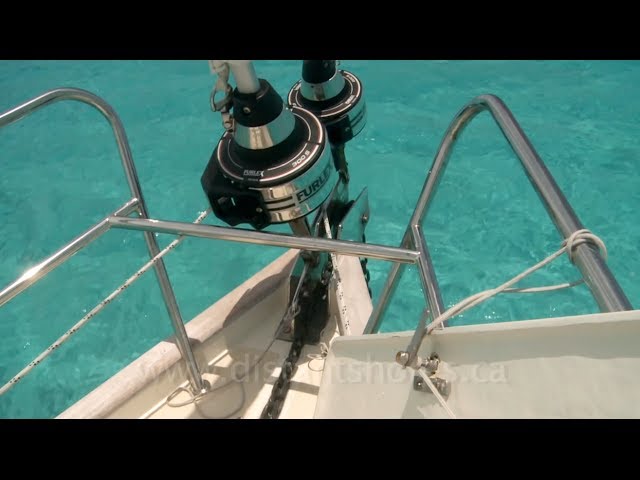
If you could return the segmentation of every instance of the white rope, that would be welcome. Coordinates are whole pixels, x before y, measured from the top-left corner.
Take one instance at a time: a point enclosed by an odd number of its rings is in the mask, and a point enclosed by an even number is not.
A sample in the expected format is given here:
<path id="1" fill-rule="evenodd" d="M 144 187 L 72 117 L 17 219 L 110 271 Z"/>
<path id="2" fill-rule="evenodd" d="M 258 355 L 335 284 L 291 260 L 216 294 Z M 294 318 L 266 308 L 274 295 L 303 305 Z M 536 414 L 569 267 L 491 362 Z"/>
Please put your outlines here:
<path id="1" fill-rule="evenodd" d="M 239 383 L 242 390 L 242 399 L 238 406 L 230 413 L 221 417 L 211 417 L 199 410 L 200 414 L 207 419 L 226 419 L 238 413 L 244 406 L 246 400 L 244 390 L 244 381 L 248 375 L 254 371 L 256 367 L 260 364 L 275 342 L 282 327 L 291 322 L 300 312 L 300 307 L 296 295 L 293 302 L 287 309 L 282 319 L 279 323 L 268 345 L 261 353 L 253 364 L 241 375 L 237 379 L 231 378 L 227 382 L 205 391 L 194 395 L 192 391 L 186 386 L 179 386 L 166 398 L 166 406 L 174 408 L 178 408 L 193 404 L 198 408 L 198 402 L 209 395 L 226 387 L 235 383 Z M 186 400 L 179 402 L 172 402 L 181 391 L 186 393 L 190 396 Z M 229 350 L 225 350 L 209 364 L 212 366 L 229 354 Z"/>
<path id="2" fill-rule="evenodd" d="M 426 334 L 430 334 L 436 327 L 446 321 L 500 293 L 535 293 L 567 288 L 583 283 L 584 280 L 556 285 L 540 287 L 522 288 L 510 288 L 510 287 L 537 270 L 548 264 L 564 253 L 567 252 L 572 263 L 574 250 L 578 246 L 585 243 L 591 243 L 597 245 L 606 261 L 608 255 L 606 247 L 603 241 L 587 229 L 582 229 L 575 232 L 562 243 L 562 248 L 545 259 L 516 276 L 511 279 L 497 288 L 484 291 L 468 297 L 450 308 L 435 319 L 428 325 Z"/>
<path id="3" fill-rule="evenodd" d="M 194 395 L 188 387 L 184 386 L 179 387 L 167 397 L 166 402 L 167 406 L 174 408 L 182 407 L 194 403 L 196 403 L 203 398 L 213 393 L 234 383 L 238 383 L 242 384 L 245 378 L 260 364 L 264 357 L 269 351 L 274 343 L 277 339 L 277 335 L 274 335 L 268 345 L 258 357 L 258 359 L 241 375 L 236 379 L 232 378 L 222 384 L 198 394 Z M 176 403 L 172 403 L 172 400 L 181 392 L 187 393 L 190 397 L 184 401 Z M 244 398 L 240 407 L 226 417 L 221 418 L 226 418 L 234 414 L 244 406 Z M 225 355 L 221 355 L 218 359 L 218 361 L 229 353 L 227 349 Z"/>
<path id="4" fill-rule="evenodd" d="M 307 368 L 312 371 L 317 372 L 322 372 L 324 369 L 324 362 L 329 352 L 329 348 L 325 342 L 319 342 L 320 349 L 320 353 L 310 353 L 306 355 L 309 360 L 307 363 Z M 311 364 L 315 360 L 322 361 L 321 368 L 312 368 Z M 322 332 L 321 335 L 322 338 Z"/>
<path id="5" fill-rule="evenodd" d="M 427 326 L 426 334 L 430 334 L 434 329 L 453 317 L 501 293 L 538 293 L 572 287 L 584 283 L 583 279 L 574 282 L 548 286 L 524 288 L 509 288 L 532 273 L 548 264 L 566 252 L 573 264 L 574 249 L 581 244 L 590 243 L 595 244 L 600 250 L 606 262 L 608 254 L 605 244 L 602 240 L 587 229 L 582 229 L 575 232 L 562 242 L 562 248 L 535 265 L 496 288 L 477 293 L 459 302 L 440 315 Z M 417 372 L 421 376 L 449 417 L 456 419 L 455 415 L 422 368 L 417 368 Z"/>
<path id="6" fill-rule="evenodd" d="M 417 372 L 422 378 L 426 384 L 430 389 L 440 404 L 444 409 L 449 417 L 455 420 L 457 417 L 447 404 L 445 400 L 438 391 L 437 389 L 425 372 L 421 369 L 418 369 Z"/>
<path id="7" fill-rule="evenodd" d="M 108 296 L 97 305 L 70 329 L 59 338 L 10 380 L 0 388 L 0 396 L 9 390 L 42 361 L 46 358 L 56 349 L 69 339 L 76 332 L 85 325 L 107 305 L 122 293 L 127 288 L 138 279 L 165 255 L 174 248 L 186 238 L 184 235 L 180 235 L 128 279 Z M 201 223 L 211 211 L 211 209 L 207 209 L 199 215 L 193 223 Z"/>
<path id="8" fill-rule="evenodd" d="M 166 406 L 174 408 L 178 408 L 193 404 L 200 414 L 202 416 L 207 419 L 219 419 L 217 420 L 227 419 L 235 415 L 243 409 L 246 401 L 246 397 L 244 387 L 244 381 L 249 374 L 261 363 L 264 357 L 269 351 L 274 343 L 277 339 L 277 334 L 280 329 L 280 326 L 286 319 L 290 315 L 295 311 L 289 308 L 283 320 L 279 325 L 274 335 L 268 345 L 258 357 L 258 359 L 241 375 L 236 379 L 232 378 L 222 384 L 198 394 L 194 395 L 190 389 L 186 386 L 180 386 L 166 398 Z M 242 395 L 241 400 L 238 405 L 233 411 L 226 415 L 218 417 L 213 417 L 209 416 L 199 408 L 198 402 L 211 394 L 229 386 L 235 383 L 240 385 Z M 189 399 L 179 402 L 172 402 L 180 392 L 184 392 L 189 395 Z M 210 365 L 213 365 L 230 353 L 227 349 Z M 299 308 L 295 312 L 299 312 Z"/>

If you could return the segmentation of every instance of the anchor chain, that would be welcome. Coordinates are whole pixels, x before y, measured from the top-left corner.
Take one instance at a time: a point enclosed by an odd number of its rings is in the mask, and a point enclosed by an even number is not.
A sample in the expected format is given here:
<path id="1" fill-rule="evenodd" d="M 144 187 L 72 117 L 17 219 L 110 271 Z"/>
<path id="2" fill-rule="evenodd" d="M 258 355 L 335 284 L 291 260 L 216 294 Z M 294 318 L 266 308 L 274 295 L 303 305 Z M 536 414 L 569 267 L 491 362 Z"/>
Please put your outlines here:
<path id="1" fill-rule="evenodd" d="M 272 389 L 270 397 L 261 414 L 261 419 L 277 419 L 282 409 L 304 345 L 316 341 L 312 332 L 313 316 L 324 315 L 328 306 L 328 286 L 332 277 L 334 267 L 331 255 L 327 255 L 326 264 L 318 280 L 303 274 L 299 297 L 294 299 L 292 304 L 287 311 L 293 321 L 294 329 L 293 341 L 288 354 L 281 368 L 281 372 Z M 367 264 L 368 259 L 364 258 L 360 261 L 370 297 L 372 293 L 369 285 L 370 275 Z M 362 241 L 366 244 L 366 238 L 363 232 Z"/>
<path id="2" fill-rule="evenodd" d="M 261 415 L 260 419 L 277 419 L 280 413 L 286 397 L 295 368 L 304 344 L 301 338 L 295 338 L 293 342 L 289 353 L 284 363 L 279 377 L 275 383 L 272 390 L 271 395 Z"/>
<path id="3" fill-rule="evenodd" d="M 277 419 L 281 411 L 291 384 L 291 381 L 296 370 L 296 366 L 303 348 L 310 336 L 310 317 L 304 319 L 303 315 L 312 315 L 323 311 L 322 307 L 327 305 L 328 280 L 331 276 L 330 269 L 332 269 L 331 262 L 327 262 L 320 281 L 312 281 L 305 277 L 300 294 L 299 305 L 294 314 L 294 338 L 289 353 L 282 366 L 280 374 L 274 385 L 269 399 L 261 414 L 261 419 Z"/>

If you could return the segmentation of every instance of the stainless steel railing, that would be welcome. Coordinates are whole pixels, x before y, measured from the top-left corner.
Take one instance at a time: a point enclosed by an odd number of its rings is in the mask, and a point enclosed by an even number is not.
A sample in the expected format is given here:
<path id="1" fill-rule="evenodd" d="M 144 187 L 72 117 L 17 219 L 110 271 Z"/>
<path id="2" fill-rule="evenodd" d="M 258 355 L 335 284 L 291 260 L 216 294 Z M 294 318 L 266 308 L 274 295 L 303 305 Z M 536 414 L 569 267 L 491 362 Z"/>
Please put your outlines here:
<path id="1" fill-rule="evenodd" d="M 420 257 L 418 252 L 400 248 L 319 238 L 306 238 L 229 228 L 149 220 L 147 211 L 125 130 L 117 114 L 109 104 L 99 97 L 87 91 L 73 88 L 59 88 L 47 92 L 0 114 L 0 128 L 9 125 L 46 106 L 62 100 L 73 100 L 87 104 L 97 109 L 107 120 L 112 127 L 129 187 L 132 197 L 119 209 L 87 230 L 27 271 L 20 277 L 0 291 L 0 307 L 36 283 L 79 251 L 108 231 L 111 227 L 133 229 L 143 231 L 150 257 L 154 258 L 160 251 L 153 232 L 165 231 L 169 234 L 184 230 L 184 235 L 236 241 L 328 252 L 333 251 L 341 254 L 389 260 L 404 263 L 416 263 Z M 204 388 L 202 377 L 188 338 L 176 299 L 163 260 L 159 259 L 154 266 L 164 301 L 174 329 L 177 345 L 186 364 L 189 380 L 194 391 L 199 392 Z M 132 213 L 137 211 L 140 219 L 126 218 Z"/>
<path id="2" fill-rule="evenodd" d="M 12 109 L 0 114 L 0 128 L 17 121 L 41 108 L 62 100 L 75 100 L 89 105 L 97 109 L 106 118 L 113 130 L 127 181 L 132 197 L 116 214 L 129 214 L 136 209 L 141 218 L 148 218 L 148 213 L 141 189 L 125 130 L 118 116 L 111 106 L 99 97 L 87 91 L 73 88 L 59 88 L 47 92 Z M 0 307 L 16 295 L 30 286 L 63 263 L 75 253 L 103 234 L 110 228 L 106 218 L 98 223 L 51 256 L 32 268 L 21 277 L 0 292 Z M 198 392 L 203 390 L 204 384 L 189 342 L 179 308 L 163 261 L 161 258 L 155 265 L 155 270 L 165 304 L 175 332 L 178 347 L 187 364 L 189 379 L 192 386 Z M 159 253 L 159 248 L 154 235 L 146 230 L 144 237 L 151 259 Z"/>
<path id="3" fill-rule="evenodd" d="M 568 238 L 573 232 L 584 228 L 579 219 L 527 137 L 505 104 L 495 95 L 482 95 L 474 99 L 461 109 L 449 126 L 428 173 L 422 190 L 401 244 L 403 248 L 420 248 L 427 252 L 426 242 L 420 234 L 422 230 L 422 224 L 446 166 L 454 144 L 465 127 L 476 115 L 485 110 L 489 111 L 517 156 L 552 220 L 563 238 Z M 628 310 L 634 309 L 596 248 L 589 244 L 582 244 L 576 248 L 574 262 L 581 272 L 602 312 Z M 389 300 L 393 294 L 403 270 L 403 264 L 393 264 L 374 310 L 365 329 L 365 333 L 372 333 L 377 331 Z M 425 291 L 433 319 L 444 312 L 444 308 L 430 257 L 423 259 L 426 266 L 421 273 L 426 279 L 428 287 Z"/>
<path id="4" fill-rule="evenodd" d="M 143 231 L 151 259 L 160 252 L 153 233 L 158 232 L 306 250 L 326 252 L 385 260 L 394 262 L 380 297 L 364 333 L 375 333 L 396 286 L 404 264 L 417 264 L 426 300 L 432 317 L 444 312 L 444 306 L 422 228 L 422 222 L 454 143 L 461 131 L 474 116 L 486 109 L 491 112 L 517 155 L 561 234 L 565 237 L 583 227 L 555 182 L 508 109 L 497 97 L 490 95 L 477 97 L 460 111 L 448 129 L 429 172 L 400 247 L 396 247 L 313 237 L 302 237 L 234 228 L 201 225 L 149 219 L 125 131 L 115 111 L 103 100 L 87 91 L 70 88 L 62 88 L 47 92 L 0 115 L 0 128 L 22 118 L 40 108 L 61 100 L 76 100 L 90 105 L 99 110 L 112 126 L 132 197 L 121 207 L 32 268 L 16 280 L 0 291 L 0 307 L 35 283 L 111 228 L 138 230 Z M 580 245 L 576 252 L 576 262 L 602 311 L 631 310 L 631 305 L 596 249 L 588 245 Z M 164 263 L 161 258 L 155 265 L 158 282 L 175 331 L 177 344 L 188 369 L 189 380 L 194 391 L 202 391 L 203 385 L 201 374 L 191 348 Z M 138 219 L 127 217 L 136 210 L 139 215 Z M 420 323 L 426 326 L 427 316 L 423 314 Z"/>

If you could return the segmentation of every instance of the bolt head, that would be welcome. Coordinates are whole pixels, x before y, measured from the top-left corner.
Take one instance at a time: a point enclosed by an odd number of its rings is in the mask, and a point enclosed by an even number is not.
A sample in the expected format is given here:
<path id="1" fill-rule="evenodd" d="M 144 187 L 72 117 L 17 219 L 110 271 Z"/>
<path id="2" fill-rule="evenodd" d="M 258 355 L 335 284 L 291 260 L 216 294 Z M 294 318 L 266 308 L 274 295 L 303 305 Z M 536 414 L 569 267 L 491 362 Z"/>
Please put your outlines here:
<path id="1" fill-rule="evenodd" d="M 409 355 L 408 352 L 404 351 L 398 351 L 396 355 L 396 362 L 402 366 L 406 366 L 407 363 L 409 359 Z"/>

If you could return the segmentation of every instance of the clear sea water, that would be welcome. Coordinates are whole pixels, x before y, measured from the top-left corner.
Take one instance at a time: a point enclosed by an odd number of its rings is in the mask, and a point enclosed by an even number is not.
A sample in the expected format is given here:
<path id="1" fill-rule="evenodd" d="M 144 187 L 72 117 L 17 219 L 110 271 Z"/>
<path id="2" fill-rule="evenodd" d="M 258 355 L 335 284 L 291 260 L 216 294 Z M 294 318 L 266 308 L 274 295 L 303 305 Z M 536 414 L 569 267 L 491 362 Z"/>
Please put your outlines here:
<path id="1" fill-rule="evenodd" d="M 367 185 L 372 211 L 366 239 L 371 242 L 397 246 L 423 183 L 424 177 L 449 122 L 466 101 L 484 92 L 499 95 L 512 110 L 585 225 L 604 239 L 610 251 L 609 264 L 634 306 L 640 305 L 640 284 L 636 281 L 640 258 L 640 61 L 347 61 L 342 66 L 355 72 L 365 84 L 369 120 L 364 132 L 347 146 L 354 195 Z M 219 117 L 209 110 L 208 96 L 214 80 L 205 61 L 0 61 L 0 110 L 5 110 L 52 87 L 74 86 L 95 92 L 112 104 L 125 124 L 151 216 L 190 222 L 207 206 L 198 179 L 222 131 Z M 108 125 L 96 111 L 79 103 L 58 103 L 0 131 L 0 286 L 6 285 L 31 266 L 124 202 L 128 195 L 115 143 Z M 487 113 L 477 117 L 460 139 L 426 222 L 425 231 L 446 304 L 450 305 L 479 290 L 494 287 L 559 248 L 560 239 L 519 164 Z M 0 398 L 0 417 L 53 417 L 172 332 L 154 275 L 150 272 L 10 392 Z M 0 310 L 0 384 L 8 380 L 148 259 L 140 232 L 112 231 Z M 167 258 L 167 266 L 184 318 L 188 320 L 282 253 L 282 249 L 189 239 Z M 452 325 L 493 322 L 597 312 L 597 307 L 585 286 L 536 296 L 513 295 L 496 298 L 452 321 Z M 408 268 L 381 330 L 413 329 L 423 305 L 417 273 Z M 300 74 L 298 61 L 257 61 L 256 70 L 284 96 Z M 527 280 L 526 285 L 557 283 L 578 278 L 579 272 L 564 259 Z M 371 260 L 371 286 L 376 299 L 390 265 Z M 159 235 L 162 246 L 173 238 Z M 207 223 L 222 224 L 213 217 Z"/>

